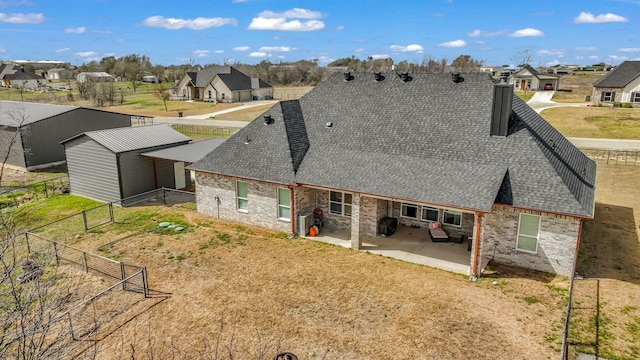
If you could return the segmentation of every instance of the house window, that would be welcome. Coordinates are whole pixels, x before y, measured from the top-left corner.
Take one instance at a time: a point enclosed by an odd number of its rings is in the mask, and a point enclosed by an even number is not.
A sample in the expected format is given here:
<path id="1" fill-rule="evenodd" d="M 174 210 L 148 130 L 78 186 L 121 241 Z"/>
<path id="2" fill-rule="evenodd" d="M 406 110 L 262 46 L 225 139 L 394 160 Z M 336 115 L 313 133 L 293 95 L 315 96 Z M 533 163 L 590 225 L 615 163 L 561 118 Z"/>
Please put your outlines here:
<path id="1" fill-rule="evenodd" d="M 615 92 L 602 92 L 601 97 L 601 101 L 606 102 L 611 102 L 615 101 Z"/>
<path id="2" fill-rule="evenodd" d="M 208 98 L 212 98 L 212 91 L 210 90 L 208 90 Z"/>
<path id="3" fill-rule="evenodd" d="M 452 210 L 444 210 L 443 219 L 443 223 L 452 225 L 457 226 L 461 226 L 461 212 L 456 211 Z"/>
<path id="4" fill-rule="evenodd" d="M 225 99 L 225 93 L 221 93 L 221 99 Z"/>
<path id="5" fill-rule="evenodd" d="M 282 188 L 278 188 L 278 194 L 277 192 L 278 200 L 278 217 L 280 220 L 284 220 L 291 221 L 291 196 L 290 189 Z"/>
<path id="6" fill-rule="evenodd" d="M 632 95 L 632 100 L 630 101 L 635 102 L 640 102 L 640 92 L 634 92 Z"/>
<path id="7" fill-rule="evenodd" d="M 186 96 L 186 89 L 182 89 L 182 94 L 185 98 Z"/>
<path id="8" fill-rule="evenodd" d="M 413 218 L 417 218 L 418 216 L 418 205 L 412 204 L 402 203 L 401 206 L 401 216 L 404 217 Z"/>
<path id="9" fill-rule="evenodd" d="M 436 208 L 424 206 L 422 208 L 422 214 L 421 219 L 424 221 L 428 221 L 437 222 L 439 213 L 438 209 Z"/>
<path id="10" fill-rule="evenodd" d="M 237 181 L 236 184 L 237 209 L 237 210 L 245 212 L 248 212 L 248 194 L 247 183 L 243 181 Z"/>
<path id="11" fill-rule="evenodd" d="M 345 193 L 341 192 L 330 191 L 330 213 L 333 214 L 347 216 L 351 217 L 352 209 L 352 194 Z"/>
<path id="12" fill-rule="evenodd" d="M 536 215 L 520 213 L 516 248 L 522 251 L 535 253 L 537 250 L 537 245 L 539 236 L 540 216 Z"/>

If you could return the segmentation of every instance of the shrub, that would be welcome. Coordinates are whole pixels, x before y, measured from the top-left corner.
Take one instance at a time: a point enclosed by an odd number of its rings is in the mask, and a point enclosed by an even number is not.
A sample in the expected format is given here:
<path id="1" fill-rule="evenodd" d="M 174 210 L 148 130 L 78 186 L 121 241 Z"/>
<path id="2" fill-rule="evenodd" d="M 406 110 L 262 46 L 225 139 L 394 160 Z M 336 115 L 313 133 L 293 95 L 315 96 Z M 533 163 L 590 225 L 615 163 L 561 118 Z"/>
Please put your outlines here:
<path id="1" fill-rule="evenodd" d="M 627 102 L 623 103 L 621 105 L 622 108 L 631 108 L 633 107 L 631 103 Z"/>

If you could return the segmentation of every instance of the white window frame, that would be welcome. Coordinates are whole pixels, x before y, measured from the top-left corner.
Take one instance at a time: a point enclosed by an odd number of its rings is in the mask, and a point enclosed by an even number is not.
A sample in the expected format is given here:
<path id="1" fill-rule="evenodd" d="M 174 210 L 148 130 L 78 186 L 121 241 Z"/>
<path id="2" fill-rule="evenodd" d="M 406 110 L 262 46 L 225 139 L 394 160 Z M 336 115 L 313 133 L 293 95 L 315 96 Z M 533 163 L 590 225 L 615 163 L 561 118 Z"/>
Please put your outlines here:
<path id="1" fill-rule="evenodd" d="M 520 213 L 518 223 L 518 229 L 516 237 L 516 250 L 519 251 L 528 253 L 537 254 L 537 250 L 538 248 L 540 235 L 541 217 L 540 215 L 530 214 L 524 213 Z M 524 234 L 520 234 L 520 228 L 523 215 L 525 216 L 538 217 L 538 224 L 537 235 L 534 237 L 530 235 Z M 534 251 L 519 248 L 519 244 L 520 236 L 523 236 L 529 238 L 535 238 L 535 242 L 536 246 Z"/>
<path id="2" fill-rule="evenodd" d="M 329 191 L 329 213 L 333 215 L 345 216 L 346 217 L 351 217 L 352 209 L 353 196 L 351 193 L 347 193 L 338 191 Z M 340 194 L 340 201 L 332 200 L 332 193 Z M 340 212 L 333 211 L 332 204 L 340 204 Z M 346 195 L 351 196 L 351 202 L 346 202 Z M 350 210 L 347 214 L 346 208 L 348 207 Z"/>
<path id="3" fill-rule="evenodd" d="M 636 102 L 640 102 L 640 92 L 634 92 L 633 94 L 632 92 L 631 102 L 638 103 Z"/>
<path id="4" fill-rule="evenodd" d="M 237 180 L 236 183 L 236 205 L 237 211 L 246 213 L 250 212 L 249 211 L 248 186 L 248 185 L 246 181 Z M 241 182 L 245 184 L 246 193 L 247 191 L 246 197 L 242 197 L 240 196 L 238 186 Z M 246 209 L 241 208 L 240 201 L 242 200 L 246 201 Z"/>
<path id="5" fill-rule="evenodd" d="M 434 222 L 438 222 L 440 218 L 439 216 L 440 210 L 441 209 L 429 206 L 422 206 L 421 209 L 420 213 L 420 217 L 421 221 Z M 437 211 L 436 219 L 434 220 L 425 218 L 424 215 L 424 211 L 427 210 Z"/>
<path id="6" fill-rule="evenodd" d="M 611 102 L 615 101 L 615 92 L 611 91 L 604 91 L 602 94 L 602 101 L 605 102 Z"/>
<path id="7" fill-rule="evenodd" d="M 287 188 L 278 187 L 276 191 L 277 193 L 277 214 L 278 220 L 290 222 L 291 220 L 291 189 Z M 285 205 L 281 204 L 280 200 L 281 190 L 287 191 L 287 201 L 288 205 Z M 281 214 L 281 209 L 288 209 L 289 213 L 289 217 L 282 217 Z"/>
<path id="8" fill-rule="evenodd" d="M 400 214 L 401 217 L 406 218 L 413 219 L 417 219 L 421 216 L 420 213 L 420 208 L 417 204 L 407 203 L 401 203 Z M 415 210 L 416 216 L 414 217 L 404 215 L 405 211 L 402 211 L 406 208 L 410 208 L 408 207 L 415 208 Z"/>
<path id="9" fill-rule="evenodd" d="M 456 210 L 444 209 L 442 219 L 442 223 L 445 224 L 452 226 L 459 227 L 463 226 L 462 225 L 462 217 L 463 213 L 459 211 Z M 460 224 L 458 224 L 446 222 L 446 215 L 449 213 L 454 215 L 458 215 L 460 219 Z"/>

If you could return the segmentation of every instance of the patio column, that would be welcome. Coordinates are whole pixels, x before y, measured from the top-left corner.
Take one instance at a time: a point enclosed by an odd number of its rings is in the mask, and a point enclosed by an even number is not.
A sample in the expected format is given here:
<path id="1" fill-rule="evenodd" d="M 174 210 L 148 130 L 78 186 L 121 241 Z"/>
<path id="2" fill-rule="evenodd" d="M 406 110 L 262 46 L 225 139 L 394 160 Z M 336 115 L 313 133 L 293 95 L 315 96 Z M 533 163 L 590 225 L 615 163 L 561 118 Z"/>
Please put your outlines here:
<path id="1" fill-rule="evenodd" d="M 354 193 L 352 196 L 351 226 L 351 248 L 358 250 L 362 247 L 362 237 L 361 239 L 362 232 L 360 227 L 362 216 L 362 212 L 360 211 L 361 197 L 359 193 Z"/>
<path id="2" fill-rule="evenodd" d="M 472 247 L 471 258 L 471 265 L 470 274 L 471 278 L 479 277 L 480 273 L 480 266 L 481 268 L 480 259 L 480 252 L 481 232 L 482 212 L 476 212 L 474 218 L 475 219 L 474 226 Z"/>

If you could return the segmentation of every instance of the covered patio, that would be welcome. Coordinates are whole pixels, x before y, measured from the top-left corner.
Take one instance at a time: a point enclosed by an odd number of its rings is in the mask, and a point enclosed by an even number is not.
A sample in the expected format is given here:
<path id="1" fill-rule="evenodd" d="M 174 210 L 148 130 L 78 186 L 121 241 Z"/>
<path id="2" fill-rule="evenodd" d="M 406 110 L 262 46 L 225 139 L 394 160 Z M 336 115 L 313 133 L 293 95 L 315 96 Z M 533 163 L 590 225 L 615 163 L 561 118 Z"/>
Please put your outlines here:
<path id="1" fill-rule="evenodd" d="M 427 228 L 416 228 L 401 225 L 393 235 L 387 237 L 377 236 L 363 241 L 360 250 L 404 261 L 423 265 L 465 275 L 470 275 L 470 267 L 471 254 L 469 243 L 435 242 L 429 241 L 426 234 Z M 325 227 L 318 236 L 306 238 L 344 247 L 351 248 L 350 229 L 333 229 L 329 227 Z M 487 264 L 482 264 L 482 269 Z"/>

